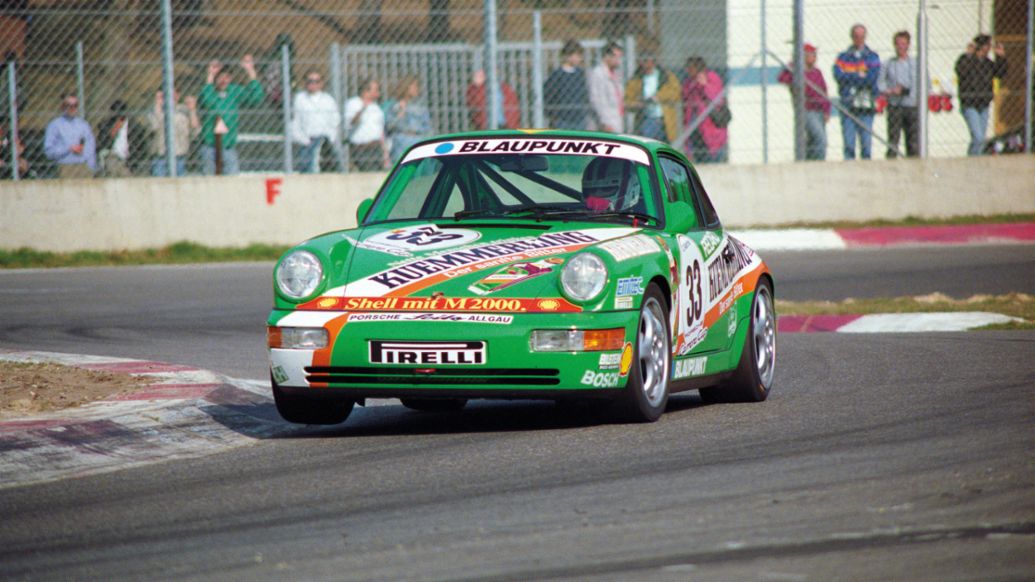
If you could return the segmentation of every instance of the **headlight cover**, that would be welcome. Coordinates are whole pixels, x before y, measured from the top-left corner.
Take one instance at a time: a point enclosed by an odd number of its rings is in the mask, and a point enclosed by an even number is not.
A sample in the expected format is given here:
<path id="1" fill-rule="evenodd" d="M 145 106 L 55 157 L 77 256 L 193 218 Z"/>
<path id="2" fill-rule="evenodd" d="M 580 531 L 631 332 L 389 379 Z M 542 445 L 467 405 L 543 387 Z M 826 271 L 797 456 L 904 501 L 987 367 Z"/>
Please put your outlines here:
<path id="1" fill-rule="evenodd" d="M 588 301 L 598 296 L 605 286 L 608 276 L 607 268 L 602 260 L 594 254 L 588 253 L 582 253 L 569 260 L 562 271 L 560 279 L 563 291 L 569 297 L 578 301 Z"/>
<path id="2" fill-rule="evenodd" d="M 302 250 L 297 250 L 290 253 L 281 260 L 276 269 L 275 278 L 278 290 L 287 297 L 298 300 L 312 295 L 316 290 L 321 282 L 323 271 L 321 262 L 313 253 Z"/>

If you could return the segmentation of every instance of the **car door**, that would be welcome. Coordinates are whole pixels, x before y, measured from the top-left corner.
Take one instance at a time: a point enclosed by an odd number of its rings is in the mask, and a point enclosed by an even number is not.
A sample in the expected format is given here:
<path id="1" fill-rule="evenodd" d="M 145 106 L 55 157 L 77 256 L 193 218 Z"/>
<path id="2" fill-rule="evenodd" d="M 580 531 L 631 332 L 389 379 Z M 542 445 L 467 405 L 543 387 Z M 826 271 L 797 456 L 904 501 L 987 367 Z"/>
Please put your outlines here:
<path id="1" fill-rule="evenodd" d="M 717 301 L 725 289 L 713 288 L 708 266 L 715 264 L 725 244 L 722 226 L 694 170 L 676 156 L 660 155 L 659 159 L 669 201 L 683 201 L 690 205 L 695 214 L 692 226 L 685 233 L 675 233 L 678 252 L 679 288 L 676 294 L 678 311 L 674 327 L 675 331 L 674 353 L 676 357 L 704 354 L 728 349 L 731 335 L 729 313 L 718 308 Z"/>

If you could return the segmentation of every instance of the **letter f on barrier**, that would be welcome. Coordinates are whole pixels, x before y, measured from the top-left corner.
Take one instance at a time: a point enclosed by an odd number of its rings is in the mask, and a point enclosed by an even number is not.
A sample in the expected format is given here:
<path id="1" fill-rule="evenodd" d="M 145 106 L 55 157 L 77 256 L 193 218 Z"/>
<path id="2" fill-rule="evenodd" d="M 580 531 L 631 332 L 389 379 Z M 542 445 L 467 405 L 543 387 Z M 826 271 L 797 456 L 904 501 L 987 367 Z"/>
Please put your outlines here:
<path id="1" fill-rule="evenodd" d="M 281 194 L 281 188 L 283 180 L 282 178 L 266 178 L 266 200 L 268 205 L 273 205 L 276 197 Z"/>

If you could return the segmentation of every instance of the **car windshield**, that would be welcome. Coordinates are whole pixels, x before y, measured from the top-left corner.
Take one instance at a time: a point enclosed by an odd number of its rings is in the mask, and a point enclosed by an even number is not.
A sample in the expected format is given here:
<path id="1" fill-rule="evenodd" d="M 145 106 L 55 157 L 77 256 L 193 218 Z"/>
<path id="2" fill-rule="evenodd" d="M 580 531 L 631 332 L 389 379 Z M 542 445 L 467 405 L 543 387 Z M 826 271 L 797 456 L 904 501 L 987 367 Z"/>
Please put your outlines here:
<path id="1" fill-rule="evenodd" d="M 565 139 L 539 140 L 514 138 L 431 143 L 414 149 L 396 170 L 366 220 L 366 224 L 382 221 L 482 218 L 517 218 L 591 220 L 623 222 L 634 221 L 659 226 L 661 213 L 655 183 L 651 181 L 646 151 L 629 144 Z M 522 153 L 494 153 L 507 148 L 518 150 Z M 561 150 L 565 145 L 573 153 L 548 153 Z M 523 153 L 529 149 L 545 153 Z"/>

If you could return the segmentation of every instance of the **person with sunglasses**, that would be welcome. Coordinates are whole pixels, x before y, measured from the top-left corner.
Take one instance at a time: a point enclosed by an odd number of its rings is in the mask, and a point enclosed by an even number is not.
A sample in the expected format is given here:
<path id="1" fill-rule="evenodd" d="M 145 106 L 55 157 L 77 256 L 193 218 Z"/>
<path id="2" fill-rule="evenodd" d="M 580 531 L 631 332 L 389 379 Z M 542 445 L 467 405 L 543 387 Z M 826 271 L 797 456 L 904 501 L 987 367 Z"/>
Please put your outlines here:
<path id="1" fill-rule="evenodd" d="M 320 171 L 320 156 L 324 143 L 328 144 L 333 152 L 339 171 L 346 171 L 346 166 L 340 140 L 340 129 L 341 117 L 335 98 L 325 91 L 323 78 L 319 72 L 310 69 L 304 76 L 306 90 L 297 92 L 294 97 L 293 104 L 292 137 L 294 141 L 302 146 L 296 165 L 296 170 L 303 173 L 316 173 Z"/>
<path id="2" fill-rule="evenodd" d="M 44 138 L 44 152 L 47 158 L 57 165 L 59 178 L 65 179 L 76 178 L 92 178 L 97 169 L 96 144 L 91 126 L 79 114 L 79 100 L 75 93 L 67 93 L 62 96 L 62 114 L 50 121 L 46 128 Z"/>

